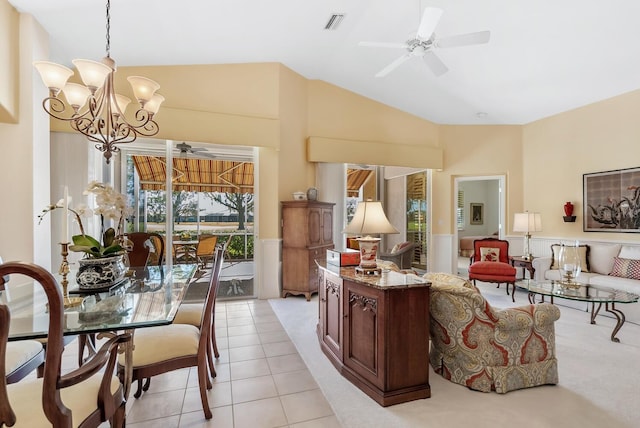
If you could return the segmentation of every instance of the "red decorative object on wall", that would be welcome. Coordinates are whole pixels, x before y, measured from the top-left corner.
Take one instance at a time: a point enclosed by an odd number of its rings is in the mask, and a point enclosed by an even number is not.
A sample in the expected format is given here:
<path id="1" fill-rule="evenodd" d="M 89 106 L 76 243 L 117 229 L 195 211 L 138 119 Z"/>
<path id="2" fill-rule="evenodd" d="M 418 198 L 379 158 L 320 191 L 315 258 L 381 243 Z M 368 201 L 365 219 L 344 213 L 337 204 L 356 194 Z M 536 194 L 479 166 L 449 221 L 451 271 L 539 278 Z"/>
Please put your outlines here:
<path id="1" fill-rule="evenodd" d="M 564 209 L 565 216 L 563 218 L 565 222 L 575 222 L 576 216 L 573 215 L 574 205 L 570 202 L 566 202 L 563 207 Z"/>
<path id="2" fill-rule="evenodd" d="M 570 202 L 566 202 L 564 206 L 564 210 L 565 216 L 572 216 L 574 207 L 572 203 Z"/>

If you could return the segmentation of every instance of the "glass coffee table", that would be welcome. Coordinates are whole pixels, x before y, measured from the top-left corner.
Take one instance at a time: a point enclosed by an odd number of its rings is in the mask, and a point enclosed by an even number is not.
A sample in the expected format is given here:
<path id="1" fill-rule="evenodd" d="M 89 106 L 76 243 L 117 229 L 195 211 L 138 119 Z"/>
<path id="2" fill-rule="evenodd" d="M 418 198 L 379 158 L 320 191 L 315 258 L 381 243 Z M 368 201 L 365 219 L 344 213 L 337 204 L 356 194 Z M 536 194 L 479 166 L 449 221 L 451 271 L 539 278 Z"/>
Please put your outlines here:
<path id="1" fill-rule="evenodd" d="M 625 321 L 625 316 L 623 312 L 615 307 L 616 303 L 623 304 L 638 302 L 639 296 L 633 293 L 601 286 L 581 284 L 576 288 L 564 285 L 557 281 L 538 282 L 528 279 L 517 281 L 516 286 L 527 290 L 530 303 L 535 303 L 535 299 L 536 295 L 541 296 L 543 302 L 546 296 L 550 297 L 550 302 L 554 304 L 554 298 L 559 298 L 584 302 L 591 303 L 591 324 L 596 324 L 595 319 L 604 303 L 605 311 L 612 313 L 616 317 L 617 322 L 611 334 L 611 340 L 614 342 L 620 342 L 616 335 L 623 325 Z"/>

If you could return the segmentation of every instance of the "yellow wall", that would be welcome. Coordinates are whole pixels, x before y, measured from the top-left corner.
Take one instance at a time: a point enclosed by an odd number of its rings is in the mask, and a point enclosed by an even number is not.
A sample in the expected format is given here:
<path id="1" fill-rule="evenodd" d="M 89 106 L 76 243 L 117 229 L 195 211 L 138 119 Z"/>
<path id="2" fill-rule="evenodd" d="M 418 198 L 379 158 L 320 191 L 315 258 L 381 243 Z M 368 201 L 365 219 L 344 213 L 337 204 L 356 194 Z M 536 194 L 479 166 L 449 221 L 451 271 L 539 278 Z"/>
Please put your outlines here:
<path id="1" fill-rule="evenodd" d="M 522 185 L 522 126 L 440 126 L 440 140 L 444 150 L 444 167 L 442 171 L 435 171 L 432 175 L 432 228 L 434 234 L 453 234 L 455 216 L 453 211 L 454 191 L 454 182 L 456 177 L 473 176 L 506 175 L 506 207 L 507 223 L 504 229 L 507 234 L 511 231 L 510 220 L 512 213 L 523 210 Z"/>
<path id="2" fill-rule="evenodd" d="M 633 240 L 640 240 L 637 234 L 586 234 L 582 232 L 582 173 L 639 166 L 640 138 L 640 92 L 634 92 L 522 126 L 440 126 L 321 81 L 307 80 L 279 63 L 137 67 L 120 67 L 116 86 L 127 88 L 126 75 L 140 74 L 157 80 L 161 85 L 160 91 L 167 99 L 158 116 L 161 130 L 157 138 L 261 147 L 258 151 L 260 194 L 261 238 L 277 238 L 279 234 L 279 200 L 290 198 L 292 191 L 303 190 L 315 184 L 315 164 L 307 162 L 306 139 L 345 142 L 345 153 L 361 144 L 415 146 L 417 152 L 430 154 L 418 159 L 418 164 L 429 165 L 433 153 L 442 169 L 433 173 L 433 234 L 453 234 L 453 183 L 457 176 L 506 175 L 507 224 L 504 231 L 510 235 L 513 213 L 524 210 L 539 211 L 543 216 L 543 236 Z M 0 197 L 13 203 L 14 209 L 3 211 L 0 233 L 9 246 L 0 245 L 0 255 L 11 251 L 24 259 L 32 259 L 34 221 L 40 202 L 31 197 L 39 187 L 30 180 L 39 171 L 32 147 L 42 143 L 39 104 L 42 93 L 31 93 L 39 81 L 31 78 L 33 70 L 18 74 L 18 67 L 9 65 L 18 48 L 25 64 L 34 56 L 33 42 L 24 33 L 37 30 L 20 29 L 20 41 L 15 38 L 16 11 L 4 0 L 0 0 L 0 88 L 20 89 L 20 124 L 0 123 L 0 139 L 4 152 L 0 165 Z M 562 205 L 568 200 L 575 203 L 579 220 L 572 224 L 562 223 Z M 17 112 L 7 91 L 1 92 L 0 110 Z M 69 130 L 58 121 L 52 121 L 53 130 Z M 28 249 L 17 244 L 26 235 Z M 18 75 L 23 79 L 17 84 L 13 79 Z"/>
<path id="3" fill-rule="evenodd" d="M 636 91 L 596 103 L 523 126 L 523 192 L 525 196 L 525 208 L 542 214 L 543 230 L 535 236 L 564 237 L 574 237 L 583 239 L 636 241 L 640 240 L 640 235 L 633 233 L 604 233 L 582 232 L 583 209 L 582 174 L 640 166 L 640 91 Z M 574 213 L 577 217 L 576 223 L 563 223 L 563 204 L 570 200 L 575 206 Z"/>
<path id="4" fill-rule="evenodd" d="M 19 13 L 5 0 L 0 0 L 0 122 L 11 123 L 16 123 L 18 119 L 18 63 Z"/>

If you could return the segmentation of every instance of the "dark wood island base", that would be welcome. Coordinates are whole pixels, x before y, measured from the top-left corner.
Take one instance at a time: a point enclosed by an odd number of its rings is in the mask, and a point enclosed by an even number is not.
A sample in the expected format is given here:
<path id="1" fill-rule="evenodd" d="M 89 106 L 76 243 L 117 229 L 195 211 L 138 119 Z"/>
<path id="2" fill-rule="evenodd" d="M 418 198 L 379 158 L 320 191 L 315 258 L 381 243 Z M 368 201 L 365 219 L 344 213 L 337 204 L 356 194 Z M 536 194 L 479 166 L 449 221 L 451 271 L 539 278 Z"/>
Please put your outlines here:
<path id="1" fill-rule="evenodd" d="M 336 267 L 319 263 L 319 320 L 317 332 L 322 351 L 342 375 L 383 407 L 430 397 L 429 368 L 429 283 L 418 277 L 392 272 L 384 272 L 379 276 L 368 276 L 356 274 L 354 267 Z"/>

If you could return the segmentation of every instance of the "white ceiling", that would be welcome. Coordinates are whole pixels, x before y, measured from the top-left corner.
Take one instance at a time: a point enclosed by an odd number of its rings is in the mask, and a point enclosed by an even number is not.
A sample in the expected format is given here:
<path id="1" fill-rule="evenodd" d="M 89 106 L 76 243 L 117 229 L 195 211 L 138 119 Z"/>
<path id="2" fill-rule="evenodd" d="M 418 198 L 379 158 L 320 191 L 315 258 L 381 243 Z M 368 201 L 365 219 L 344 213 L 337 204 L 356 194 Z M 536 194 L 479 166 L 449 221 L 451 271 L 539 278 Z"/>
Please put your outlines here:
<path id="1" fill-rule="evenodd" d="M 440 124 L 523 124 L 640 88 L 640 2 L 633 0 L 539 0 L 535 1 L 475 0 L 113 0 L 111 6 L 111 55 L 120 66 L 265 62 L 279 62 L 309 79 L 319 79 Z M 73 58 L 101 59 L 105 54 L 105 0 L 8 0 L 21 12 L 31 13 L 51 35 L 51 60 L 70 66 Z M 437 54 L 450 70 L 436 78 L 419 58 L 413 58 L 383 78 L 373 77 L 377 72 L 403 54 L 402 50 L 358 46 L 359 41 L 404 42 L 415 34 L 425 6 L 440 7 L 445 11 L 435 31 L 438 37 L 485 30 L 492 31 L 489 44 L 436 50 Z M 336 30 L 323 30 L 332 13 L 345 13 L 346 17 Z"/>

